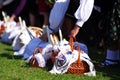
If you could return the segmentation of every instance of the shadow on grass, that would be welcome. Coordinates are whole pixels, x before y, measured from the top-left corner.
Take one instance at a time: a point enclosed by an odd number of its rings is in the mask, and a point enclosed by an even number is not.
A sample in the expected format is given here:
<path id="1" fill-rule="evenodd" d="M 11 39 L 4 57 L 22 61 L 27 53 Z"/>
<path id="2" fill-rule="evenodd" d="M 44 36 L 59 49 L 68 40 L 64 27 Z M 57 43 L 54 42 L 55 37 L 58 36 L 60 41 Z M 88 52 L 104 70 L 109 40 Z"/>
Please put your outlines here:
<path id="1" fill-rule="evenodd" d="M 96 64 L 95 63 L 95 68 L 97 72 L 98 73 L 102 73 L 103 75 L 103 76 L 107 77 L 105 76 L 110 77 L 110 80 L 120 80 L 120 76 L 119 78 L 120 74 L 120 69 L 119 71 L 120 65 L 115 66 L 101 67 Z"/>
<path id="2" fill-rule="evenodd" d="M 4 51 L 4 53 L 0 53 L 0 57 L 6 57 L 8 59 L 22 59 L 22 56 L 17 56 L 13 55 L 13 51 L 14 53 L 13 48 L 4 48 L 5 53 Z M 4 42 L 3 44 L 5 44 Z"/>
<path id="3" fill-rule="evenodd" d="M 5 51 L 8 51 L 13 52 L 13 49 L 6 48 Z"/>
<path id="4" fill-rule="evenodd" d="M 115 66 L 105 67 L 98 66 L 101 62 L 105 60 L 105 54 L 104 50 L 100 50 L 96 48 L 89 48 L 89 53 L 90 51 L 89 56 L 92 60 L 95 66 L 96 72 L 98 73 L 102 73 L 102 75 L 106 77 L 106 76 L 111 78 L 109 79 L 112 80 L 120 80 L 120 76 L 119 78 L 120 74 L 120 68 L 119 70 L 120 66 L 120 65 Z"/>
<path id="5" fill-rule="evenodd" d="M 52 64 L 51 59 L 49 59 L 46 64 L 46 67 L 40 69 L 42 69 L 46 71 L 50 71 L 52 69 L 53 65 L 53 62 Z M 26 64 L 21 66 L 21 67 L 28 68 L 40 68 L 38 67 L 33 67 L 29 64 L 31 63 L 24 63 Z"/>
<path id="6" fill-rule="evenodd" d="M 22 56 L 15 56 L 10 53 L 11 54 L 7 53 L 2 53 L 1 55 L 0 53 L 0 57 L 3 57 L 9 59 L 17 59 L 15 60 L 19 59 L 22 59 Z"/>

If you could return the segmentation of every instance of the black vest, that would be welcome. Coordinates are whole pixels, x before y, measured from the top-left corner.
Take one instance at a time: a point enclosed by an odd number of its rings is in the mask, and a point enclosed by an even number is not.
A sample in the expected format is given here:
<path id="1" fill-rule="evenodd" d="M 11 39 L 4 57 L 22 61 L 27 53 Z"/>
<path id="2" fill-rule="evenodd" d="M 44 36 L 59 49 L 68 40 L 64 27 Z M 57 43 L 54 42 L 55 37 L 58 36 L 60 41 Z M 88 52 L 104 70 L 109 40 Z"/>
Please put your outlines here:
<path id="1" fill-rule="evenodd" d="M 67 16 L 72 17 L 74 18 L 74 14 L 78 8 L 80 4 L 80 0 L 70 0 L 70 1 L 66 14 Z"/>

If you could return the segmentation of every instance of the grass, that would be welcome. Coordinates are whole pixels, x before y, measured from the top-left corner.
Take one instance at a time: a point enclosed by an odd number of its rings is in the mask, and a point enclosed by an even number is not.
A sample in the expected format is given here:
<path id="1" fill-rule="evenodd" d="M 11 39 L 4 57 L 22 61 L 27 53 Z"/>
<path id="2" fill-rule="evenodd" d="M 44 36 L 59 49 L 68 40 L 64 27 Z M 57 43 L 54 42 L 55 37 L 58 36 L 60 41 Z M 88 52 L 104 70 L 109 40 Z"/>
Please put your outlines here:
<path id="1" fill-rule="evenodd" d="M 51 74 L 46 70 L 48 69 L 33 68 L 29 67 L 24 60 L 20 59 L 22 58 L 20 57 L 13 56 L 13 52 L 12 47 L 11 45 L 3 44 L 5 43 L 0 43 L 0 80 L 120 80 L 120 72 L 119 67 L 111 67 L 107 68 L 105 67 L 101 67 L 95 66 L 97 72 L 97 76 L 96 77 L 84 76 L 85 75 L 79 76 L 70 74 L 66 74 L 62 75 L 58 74 L 57 75 Z M 92 48 L 90 50 L 89 48 L 90 54 L 90 56 L 93 61 L 93 62 L 97 63 L 103 60 L 104 56 L 104 53 L 102 51 Z"/>

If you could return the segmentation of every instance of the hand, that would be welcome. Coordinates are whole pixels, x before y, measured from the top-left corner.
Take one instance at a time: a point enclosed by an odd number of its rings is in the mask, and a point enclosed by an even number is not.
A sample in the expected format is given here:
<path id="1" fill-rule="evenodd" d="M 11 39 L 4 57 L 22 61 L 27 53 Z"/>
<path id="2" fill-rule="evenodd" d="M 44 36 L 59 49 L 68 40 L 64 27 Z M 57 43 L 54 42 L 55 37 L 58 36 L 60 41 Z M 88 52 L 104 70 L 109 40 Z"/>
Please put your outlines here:
<path id="1" fill-rule="evenodd" d="M 78 33 L 80 29 L 80 26 L 76 25 L 75 26 L 72 30 L 70 35 L 73 37 L 77 37 L 76 36 Z"/>
<path id="2" fill-rule="evenodd" d="M 16 17 L 14 14 L 10 17 L 9 21 L 13 21 Z"/>

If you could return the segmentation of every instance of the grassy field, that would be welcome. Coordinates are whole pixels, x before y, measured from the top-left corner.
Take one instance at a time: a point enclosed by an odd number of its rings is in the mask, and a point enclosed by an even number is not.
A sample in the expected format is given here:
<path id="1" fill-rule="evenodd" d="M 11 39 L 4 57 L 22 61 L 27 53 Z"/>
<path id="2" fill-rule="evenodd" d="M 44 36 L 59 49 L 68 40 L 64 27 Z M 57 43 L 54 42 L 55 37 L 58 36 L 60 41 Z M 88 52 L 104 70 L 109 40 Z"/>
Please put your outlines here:
<path id="1" fill-rule="evenodd" d="M 13 56 L 13 52 L 12 47 L 11 45 L 3 44 L 5 43 L 0 43 L 0 80 L 120 80 L 120 72 L 119 67 L 111 67 L 105 68 L 107 67 L 101 67 L 95 66 L 97 72 L 97 76 L 95 77 L 83 76 L 85 75 L 80 76 L 68 74 L 60 75 L 56 75 L 50 74 L 46 68 L 42 69 L 38 68 L 32 68 L 27 65 L 25 61 L 20 58 L 22 57 L 19 57 Z M 91 54 L 89 54 L 94 63 L 97 63 L 102 61 L 104 57 L 104 53 L 96 49 L 92 48 L 88 50 L 91 52 L 89 53 Z"/>

